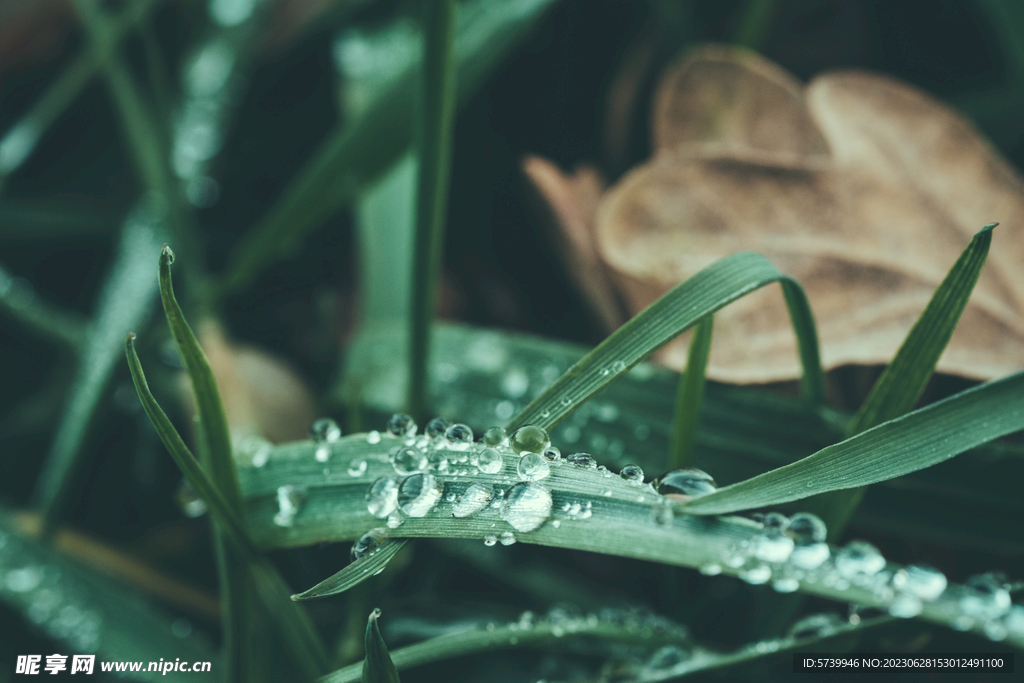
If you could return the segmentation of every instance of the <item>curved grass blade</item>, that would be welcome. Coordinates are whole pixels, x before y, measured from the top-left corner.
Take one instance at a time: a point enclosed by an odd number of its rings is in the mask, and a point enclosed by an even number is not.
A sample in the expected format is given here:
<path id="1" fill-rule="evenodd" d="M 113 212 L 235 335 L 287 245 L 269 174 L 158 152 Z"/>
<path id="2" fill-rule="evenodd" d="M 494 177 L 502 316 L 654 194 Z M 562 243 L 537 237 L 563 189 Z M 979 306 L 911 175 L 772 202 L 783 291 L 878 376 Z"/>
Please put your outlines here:
<path id="1" fill-rule="evenodd" d="M 148 263 L 164 237 L 162 225 L 156 207 L 146 200 L 140 202 L 125 221 L 116 258 L 99 296 L 96 313 L 89 327 L 79 358 L 79 370 L 67 400 L 66 406 L 34 493 L 34 504 L 43 510 L 45 529 L 52 529 L 64 500 L 73 482 L 80 451 L 97 406 L 105 391 L 115 364 L 120 354 L 123 336 L 144 322 L 151 313 L 156 290 Z"/>
<path id="2" fill-rule="evenodd" d="M 523 629 L 518 623 L 487 630 L 477 630 L 439 636 L 390 652 L 396 668 L 402 671 L 424 665 L 489 651 L 549 644 L 565 632 L 612 642 L 653 647 L 672 644 L 690 649 L 694 644 L 687 638 L 673 637 L 667 634 L 649 633 L 596 619 L 579 619 L 570 629 L 543 620 Z M 881 616 L 851 624 L 837 626 L 820 635 L 800 638 L 786 637 L 760 643 L 760 647 L 743 647 L 733 652 L 721 653 L 695 647 L 692 656 L 673 669 L 639 675 L 633 680 L 652 683 L 712 670 L 756 662 L 787 652 L 811 647 L 840 637 L 885 625 L 896 621 L 895 617 Z M 355 664 L 340 669 L 322 678 L 320 683 L 355 683 L 360 681 L 360 664 Z"/>
<path id="3" fill-rule="evenodd" d="M 683 507 L 686 512 L 698 515 L 716 515 L 803 499 L 815 494 L 867 485 L 901 476 L 941 462 L 991 440 L 1024 429 L 1024 371 L 971 389 L 868 430 L 796 462 L 692 500 Z"/>
<path id="4" fill-rule="evenodd" d="M 817 335 L 812 314 L 804 292 L 798 283 L 782 273 L 766 258 L 756 253 L 742 252 L 719 260 L 666 293 L 622 326 L 571 368 L 523 410 L 507 427 L 509 432 L 525 424 L 533 424 L 548 428 L 554 425 L 617 377 L 706 316 L 747 294 L 775 281 L 781 283 L 796 335 L 803 369 L 801 382 L 804 398 L 814 405 L 822 403 L 824 391 L 824 376 L 821 368 Z"/>
<path id="5" fill-rule="evenodd" d="M 739 576 L 742 571 L 725 560 L 735 557 L 738 548 L 750 548 L 762 525 L 742 517 L 712 517 L 684 514 L 672 515 L 673 503 L 651 490 L 598 470 L 581 468 L 557 460 L 546 478 L 537 483 L 550 491 L 552 506 L 538 528 L 513 532 L 517 542 L 594 552 L 693 568 L 710 568 L 725 575 Z M 243 467 L 240 471 L 254 543 L 263 548 L 284 548 L 355 539 L 381 522 L 368 511 L 365 495 L 370 484 L 379 477 L 396 475 L 387 453 L 401 441 L 388 435 L 372 442 L 357 433 L 332 444 L 330 461 L 366 463 L 365 471 L 355 478 L 342 466 L 324 474 L 323 465 L 315 456 L 316 445 L 306 442 L 277 446 L 270 455 L 271 467 Z M 409 517 L 389 532 L 390 538 L 441 538 L 477 540 L 514 529 L 492 504 L 467 517 L 452 517 L 460 497 L 472 483 L 505 490 L 518 479 L 516 457 L 506 449 L 503 468 L 492 475 L 474 471 L 455 477 L 434 474 L 443 489 L 434 506 L 422 517 Z M 876 593 L 871 585 L 838 586 L 824 577 L 838 571 L 832 558 L 799 581 L 798 592 L 889 610 L 890 599 Z M 276 490 L 282 481 L 308 488 L 307 500 L 290 527 L 277 526 L 272 520 L 277 511 Z M 919 619 L 947 626 L 963 614 L 959 600 L 965 589 L 951 585 L 938 600 L 924 604 Z M 474 453 L 440 451 L 450 459 Z M 977 621 L 970 629 L 983 635 L 984 625 Z"/>
<path id="6" fill-rule="evenodd" d="M 713 327 L 713 316 L 709 315 L 698 323 L 691 341 L 685 371 L 680 377 L 673 426 L 673 444 L 669 461 L 672 468 L 688 467 L 693 458 L 701 405 L 705 383 L 705 373 L 710 350 Z"/>
<path id="7" fill-rule="evenodd" d="M 393 540 L 383 545 L 376 553 L 354 561 L 332 576 L 313 587 L 301 593 L 292 596 L 292 600 L 304 600 L 338 594 L 344 592 L 383 570 L 386 565 L 404 546 L 407 541 L 401 540 Z"/>
<path id="8" fill-rule="evenodd" d="M 374 609 L 369 616 L 365 636 L 365 658 L 362 664 L 361 675 L 361 683 L 400 683 L 398 673 L 378 628 L 377 620 L 382 612 L 378 609 Z"/>
<path id="9" fill-rule="evenodd" d="M 232 257 L 220 286 L 221 295 L 244 287 L 265 264 L 275 259 L 301 236 L 313 230 L 329 216 L 354 199 L 361 189 L 384 173 L 409 147 L 413 138 L 412 123 L 414 80 L 418 64 L 408 63 L 403 75 L 395 79 L 386 92 L 369 103 L 356 121 L 329 133 L 319 148 L 267 213 L 245 238 Z M 483 80 L 532 29 L 555 0 L 509 0 L 499 3 L 482 0 L 474 0 L 459 5 L 457 20 L 456 52 L 458 64 L 458 102 L 465 102 Z"/>
<path id="10" fill-rule="evenodd" d="M 425 46 L 419 136 L 417 187 L 417 214 L 412 285 L 410 368 L 408 411 L 415 419 L 422 420 L 427 406 L 427 366 L 430 353 L 430 334 L 437 307 L 437 289 L 440 272 L 446 220 L 453 138 L 455 101 L 455 57 L 454 53 L 455 15 L 455 0 L 434 0 L 423 5 L 426 40 Z"/>
<path id="11" fill-rule="evenodd" d="M 894 357 L 877 381 L 849 427 L 849 434 L 853 435 L 904 414 L 914 407 L 924 390 L 964 311 L 987 257 L 996 223 L 984 226 L 974 237 L 937 289 Z M 832 538 L 837 539 L 856 509 L 865 492 L 863 487 L 827 495 L 820 503 Z"/>

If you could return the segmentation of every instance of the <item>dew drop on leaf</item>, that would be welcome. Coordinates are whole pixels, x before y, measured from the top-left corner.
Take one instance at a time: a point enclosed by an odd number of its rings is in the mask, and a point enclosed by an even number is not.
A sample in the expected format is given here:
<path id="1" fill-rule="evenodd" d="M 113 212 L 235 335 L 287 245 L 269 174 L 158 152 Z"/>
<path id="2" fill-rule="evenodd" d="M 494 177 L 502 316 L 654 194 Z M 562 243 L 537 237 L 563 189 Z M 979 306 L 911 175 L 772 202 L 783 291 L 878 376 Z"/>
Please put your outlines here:
<path id="1" fill-rule="evenodd" d="M 538 483 L 518 483 L 510 489 L 502 505 L 500 516 L 516 530 L 522 532 L 528 532 L 539 528 L 550 515 L 552 507 L 552 498 L 548 489 Z"/>
<path id="2" fill-rule="evenodd" d="M 668 472 L 657 479 L 654 484 L 659 494 L 681 494 L 691 497 L 695 497 L 714 492 L 717 487 L 715 480 L 707 473 L 702 470 L 694 468 L 685 468 Z"/>
<path id="3" fill-rule="evenodd" d="M 574 466 L 586 469 L 596 469 L 597 465 L 596 461 L 589 453 L 579 452 L 568 456 L 566 461 Z"/>
<path id="4" fill-rule="evenodd" d="M 399 485 L 393 477 L 380 477 L 370 485 L 365 495 L 368 511 L 374 516 L 381 519 L 385 518 L 398 507 L 397 498 Z"/>
<path id="5" fill-rule="evenodd" d="M 473 443 L 474 436 L 471 428 L 464 424 L 457 424 L 450 425 L 444 435 L 450 449 L 458 451 L 464 451 L 469 449 Z"/>
<path id="6" fill-rule="evenodd" d="M 367 463 L 365 459 L 358 458 L 360 459 L 353 459 L 350 463 L 347 472 L 351 477 L 359 477 L 366 473 L 367 467 Z"/>
<path id="7" fill-rule="evenodd" d="M 493 495 L 491 487 L 485 484 L 479 483 L 473 483 L 466 489 L 452 508 L 452 516 L 459 518 L 467 517 L 478 512 L 488 506 L 492 499 Z"/>
<path id="8" fill-rule="evenodd" d="M 305 487 L 290 485 L 286 485 L 277 488 L 278 511 L 274 518 L 275 524 L 282 527 L 288 527 L 292 526 L 294 519 L 305 503 L 307 494 Z"/>
<path id="9" fill-rule="evenodd" d="M 885 567 L 886 561 L 876 547 L 863 541 L 852 541 L 839 551 L 835 559 L 836 568 L 840 575 L 848 580 L 854 580 L 863 577 L 872 577 Z"/>
<path id="10" fill-rule="evenodd" d="M 486 430 L 482 438 L 482 443 L 486 446 L 492 448 L 496 448 L 506 444 L 508 440 L 507 434 L 504 428 L 499 426 L 495 426 Z"/>
<path id="11" fill-rule="evenodd" d="M 521 455 L 527 453 L 541 453 L 550 446 L 550 439 L 546 430 L 541 427 L 534 425 L 526 425 L 516 430 L 511 438 L 510 445 L 514 453 Z"/>
<path id="12" fill-rule="evenodd" d="M 448 421 L 438 417 L 430 420 L 425 428 L 425 435 L 432 439 L 437 439 L 444 436 L 450 425 Z"/>
<path id="13" fill-rule="evenodd" d="M 443 491 L 443 485 L 431 474 L 418 473 L 406 478 L 399 487 L 397 497 L 399 508 L 410 517 L 422 517 L 429 513 L 441 498 Z"/>
<path id="14" fill-rule="evenodd" d="M 628 482 L 634 484 L 642 484 L 644 480 L 644 472 L 640 466 L 633 464 L 625 465 L 620 472 L 620 476 Z"/>
<path id="15" fill-rule="evenodd" d="M 416 433 L 417 426 L 412 417 L 406 414 L 398 413 L 394 413 L 389 419 L 387 423 L 387 432 L 392 436 L 405 439 L 414 436 Z"/>
<path id="16" fill-rule="evenodd" d="M 546 478 L 550 473 L 550 466 L 547 460 L 541 455 L 534 452 L 523 454 L 517 465 L 517 471 L 520 478 L 526 481 L 536 481 Z"/>
<path id="17" fill-rule="evenodd" d="M 386 528 L 376 528 L 362 535 L 353 545 L 351 549 L 351 556 L 353 560 L 358 560 L 372 555 L 378 551 L 380 547 L 389 541 Z"/>
<path id="18" fill-rule="evenodd" d="M 310 437 L 315 443 L 322 444 L 333 443 L 339 440 L 341 436 L 341 429 L 333 419 L 329 418 L 320 418 L 313 422 L 309 432 Z"/>
<path id="19" fill-rule="evenodd" d="M 498 452 L 490 447 L 480 452 L 477 461 L 477 466 L 480 471 L 487 474 L 496 474 L 502 469 L 503 463 L 503 456 Z"/>

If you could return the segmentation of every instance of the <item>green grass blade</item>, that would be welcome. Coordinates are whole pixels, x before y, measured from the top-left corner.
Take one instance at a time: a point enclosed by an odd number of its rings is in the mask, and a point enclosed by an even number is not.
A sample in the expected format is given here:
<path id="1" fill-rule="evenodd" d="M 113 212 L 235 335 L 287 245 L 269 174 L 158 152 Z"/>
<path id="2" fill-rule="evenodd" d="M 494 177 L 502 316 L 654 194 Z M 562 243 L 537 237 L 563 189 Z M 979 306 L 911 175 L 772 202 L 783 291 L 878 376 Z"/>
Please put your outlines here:
<path id="1" fill-rule="evenodd" d="M 381 571 L 387 564 L 405 545 L 405 540 L 389 541 L 373 554 L 352 562 L 337 573 L 313 587 L 301 593 L 292 596 L 292 600 L 304 600 L 338 594 L 348 590 Z"/>
<path id="2" fill-rule="evenodd" d="M 117 255 L 99 296 L 97 308 L 79 357 L 79 370 L 67 400 L 66 406 L 34 493 L 34 504 L 43 510 L 45 526 L 51 528 L 72 485 L 80 451 L 98 404 L 103 396 L 120 353 L 125 333 L 142 325 L 151 313 L 157 287 L 151 276 L 149 256 L 157 250 L 164 237 L 163 228 L 155 208 L 143 200 L 125 221 Z"/>
<path id="3" fill-rule="evenodd" d="M 713 327 L 713 316 L 708 316 L 698 323 L 691 340 L 685 372 L 680 378 L 679 387 L 673 424 L 673 445 L 669 460 L 672 468 L 688 467 L 693 458 L 698 424 L 705 383 L 705 373 L 710 351 Z"/>
<path id="4" fill-rule="evenodd" d="M 389 169 L 408 149 L 412 140 L 416 64 L 409 63 L 404 76 L 397 78 L 387 92 L 368 104 L 357 120 L 329 134 L 307 164 L 235 251 L 219 288 L 221 294 L 243 288 L 264 265 L 274 260 L 302 236 L 319 226 L 325 219 L 356 198 L 362 189 Z M 529 32 L 555 0 L 512 0 L 496 3 L 486 0 L 472 0 L 459 6 L 457 21 L 456 53 L 458 61 L 458 102 L 465 102 L 485 78 Z"/>
<path id="5" fill-rule="evenodd" d="M 455 25 L 455 0 L 434 0 L 423 3 L 426 34 L 418 147 L 419 167 L 417 178 L 417 223 L 414 254 L 412 292 L 409 395 L 407 403 L 408 413 L 418 420 L 424 419 L 428 398 L 426 394 L 427 366 L 430 350 L 430 335 L 435 313 L 444 239 L 451 165 L 454 122 L 456 76 L 454 47 Z"/>
<path id="6" fill-rule="evenodd" d="M 595 469 L 582 469 L 560 461 L 540 483 L 552 496 L 550 518 L 534 530 L 514 532 L 517 542 L 607 554 L 691 568 L 713 568 L 725 575 L 738 576 L 742 571 L 725 561 L 743 547 L 749 547 L 762 526 L 742 517 L 715 517 L 681 514 L 665 518 L 666 505 L 677 505 L 652 491 Z M 362 475 L 350 476 L 344 464 L 325 475 L 322 464 L 314 458 L 315 445 L 308 442 L 280 445 L 271 452 L 269 468 L 244 467 L 240 470 L 253 540 L 261 548 L 285 548 L 356 539 L 381 523 L 367 509 L 365 495 L 370 484 L 381 476 L 396 476 L 387 452 L 400 442 L 394 436 L 368 440 L 365 434 L 354 434 L 332 444 L 331 461 L 339 463 L 366 462 Z M 497 508 L 489 506 L 468 517 L 453 518 L 453 507 L 467 486 L 477 483 L 506 490 L 517 479 L 516 458 L 506 450 L 504 468 L 493 474 L 473 472 L 455 477 L 436 476 L 444 488 L 435 506 L 422 517 L 410 517 L 388 532 L 391 539 L 412 538 L 480 539 L 513 530 Z M 836 586 L 823 578 L 836 570 L 833 558 L 797 586 L 799 592 L 842 602 L 854 602 L 888 611 L 891 599 L 876 593 L 870 585 Z M 924 604 L 919 619 L 946 626 L 963 614 L 959 601 L 964 588 L 951 585 L 940 599 Z M 307 488 L 308 497 L 289 528 L 272 522 L 278 511 L 276 489 L 283 482 Z M 577 503 L 590 514 L 581 518 L 570 511 Z M 977 621 L 971 629 L 983 635 L 985 625 Z M 449 459 L 473 453 L 447 452 Z M 913 423 L 905 426 L 916 434 Z M 1024 645 L 1024 636 L 1014 639 Z"/>
<path id="7" fill-rule="evenodd" d="M 770 32 L 775 15 L 778 9 L 778 0 L 747 0 L 746 4 L 742 11 L 740 24 L 737 28 L 732 41 L 734 45 L 748 48 L 754 50 L 759 50 Z"/>
<path id="8" fill-rule="evenodd" d="M 510 432 L 522 425 L 533 424 L 547 428 L 554 425 L 617 377 L 706 316 L 754 290 L 774 282 L 782 283 L 800 351 L 805 398 L 814 403 L 821 403 L 824 383 L 819 357 L 817 335 L 808 303 L 799 285 L 776 269 L 768 259 L 756 253 L 743 252 L 719 260 L 671 290 L 636 315 L 577 363 L 521 412 L 507 427 Z"/>
<path id="9" fill-rule="evenodd" d="M 369 616 L 365 636 L 365 658 L 362 664 L 361 675 L 361 683 L 400 683 L 398 673 L 378 628 L 377 620 L 381 613 L 379 609 L 375 609 Z"/>
<path id="10" fill-rule="evenodd" d="M 853 435 L 907 413 L 914 407 L 924 390 L 964 311 L 987 257 L 995 224 L 989 224 L 977 233 L 939 286 L 892 360 L 877 381 L 849 427 L 849 434 Z M 856 488 L 828 494 L 819 502 L 832 539 L 838 539 L 865 494 L 865 488 Z"/>
<path id="11" fill-rule="evenodd" d="M 542 620 L 525 629 L 513 624 L 488 630 L 477 630 L 439 636 L 422 642 L 394 650 L 391 655 L 397 669 L 402 671 L 424 665 L 494 650 L 549 646 L 566 628 Z M 692 657 L 675 669 L 642 675 L 632 680 L 648 682 L 670 680 L 683 676 L 765 660 L 783 653 L 812 647 L 836 638 L 878 627 L 896 621 L 893 617 L 883 616 L 837 627 L 820 636 L 800 638 L 781 638 L 762 643 L 761 647 L 743 647 L 734 652 L 723 653 L 697 648 Z M 672 644 L 689 649 L 694 645 L 689 639 L 654 633 L 637 633 L 642 630 L 597 620 L 578 619 L 572 626 L 573 635 L 632 645 L 640 645 L 652 648 Z M 321 683 L 355 683 L 360 681 L 360 665 L 356 664 L 338 670 L 321 679 Z"/>
<path id="12" fill-rule="evenodd" d="M 986 442 L 1024 429 L 1024 371 L 971 389 L 868 430 L 796 462 L 692 500 L 683 508 L 689 513 L 701 515 L 722 514 L 800 500 L 819 493 L 862 486 L 898 477 L 937 464 Z"/>

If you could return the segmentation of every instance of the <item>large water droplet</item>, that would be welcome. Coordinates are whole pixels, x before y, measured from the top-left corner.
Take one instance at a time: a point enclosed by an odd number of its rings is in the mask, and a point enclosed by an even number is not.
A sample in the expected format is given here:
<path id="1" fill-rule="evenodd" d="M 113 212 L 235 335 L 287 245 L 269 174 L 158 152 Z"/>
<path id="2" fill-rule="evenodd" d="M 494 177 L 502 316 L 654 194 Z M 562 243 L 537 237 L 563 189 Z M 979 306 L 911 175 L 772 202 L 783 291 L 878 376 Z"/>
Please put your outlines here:
<path id="1" fill-rule="evenodd" d="M 810 513 L 802 512 L 794 515 L 790 520 L 786 532 L 793 540 L 797 546 L 814 544 L 824 542 L 827 536 L 827 529 L 825 523 L 817 516 Z"/>
<path id="2" fill-rule="evenodd" d="M 333 419 L 329 418 L 319 418 L 312 425 L 309 432 L 310 437 L 314 442 L 319 444 L 328 443 L 333 443 L 339 440 L 341 436 L 341 429 Z"/>
<path id="3" fill-rule="evenodd" d="M 830 556 L 830 550 L 827 544 L 822 542 L 801 545 L 797 545 L 790 555 L 789 562 L 793 565 L 802 569 L 809 570 L 815 569 L 822 565 Z"/>
<path id="4" fill-rule="evenodd" d="M 764 564 L 758 564 L 742 570 L 738 573 L 740 579 L 752 585 L 762 585 L 766 583 L 771 579 L 772 571 L 768 565 Z"/>
<path id="5" fill-rule="evenodd" d="M 511 439 L 510 446 L 515 454 L 534 453 L 541 454 L 550 444 L 550 439 L 547 431 L 538 426 L 532 425 L 526 425 L 516 430 Z"/>
<path id="6" fill-rule="evenodd" d="M 932 601 L 936 599 L 943 593 L 947 586 L 947 580 L 944 574 L 938 570 L 931 567 L 911 565 L 897 571 L 892 577 L 892 584 L 895 589 L 912 594 L 923 600 Z"/>
<path id="7" fill-rule="evenodd" d="M 305 502 L 307 495 L 305 487 L 290 485 L 286 485 L 277 488 L 278 511 L 273 520 L 278 526 L 287 527 L 292 526 L 295 517 L 301 509 Z"/>
<path id="8" fill-rule="evenodd" d="M 853 541 L 839 551 L 835 559 L 836 568 L 841 576 L 852 581 L 860 578 L 873 576 L 885 567 L 886 561 L 876 547 L 863 541 Z"/>
<path id="9" fill-rule="evenodd" d="M 625 465 L 620 472 L 620 476 L 628 482 L 632 484 L 642 484 L 644 480 L 644 472 L 640 466 L 633 464 Z"/>
<path id="10" fill-rule="evenodd" d="M 392 436 L 404 439 L 412 437 L 416 434 L 417 425 L 410 415 L 399 413 L 395 413 L 389 419 L 387 423 L 387 431 Z"/>
<path id="11" fill-rule="evenodd" d="M 492 448 L 496 448 L 506 444 L 508 440 L 507 434 L 504 428 L 499 426 L 495 426 L 486 430 L 482 438 L 482 443 L 486 446 Z"/>
<path id="12" fill-rule="evenodd" d="M 763 561 L 773 563 L 783 563 L 790 557 L 795 545 L 793 540 L 784 533 L 789 521 L 783 514 L 773 512 L 764 516 L 762 532 L 756 535 L 752 542 L 752 554 Z"/>
<path id="13" fill-rule="evenodd" d="M 504 531 L 501 535 L 499 539 L 501 544 L 505 546 L 509 546 L 515 544 L 517 540 L 513 532 L 509 531 Z"/>
<path id="14" fill-rule="evenodd" d="M 425 428 L 425 434 L 432 439 L 438 439 L 444 436 L 450 424 L 447 420 L 437 417 L 430 420 Z"/>
<path id="15" fill-rule="evenodd" d="M 702 470 L 694 468 L 687 468 L 670 471 L 658 478 L 654 483 L 656 489 L 661 495 L 674 494 L 679 494 L 691 497 L 695 497 L 708 494 L 716 490 L 717 485 L 714 479 L 707 473 Z"/>
<path id="16" fill-rule="evenodd" d="M 477 467 L 481 472 L 489 474 L 496 474 L 502 469 L 503 463 L 503 456 L 498 452 L 490 447 L 481 451 L 477 459 Z"/>
<path id="17" fill-rule="evenodd" d="M 497 536 L 493 534 L 486 534 L 483 540 L 484 545 L 489 547 L 497 544 L 498 540 Z"/>
<path id="18" fill-rule="evenodd" d="M 491 502 L 493 495 L 491 487 L 481 483 L 473 483 L 465 490 L 452 509 L 452 515 L 458 518 L 467 517 L 485 508 Z"/>
<path id="19" fill-rule="evenodd" d="M 376 528 L 362 535 L 353 545 L 351 549 L 351 556 L 353 560 L 358 560 L 373 555 L 380 549 L 380 547 L 389 541 L 387 530 L 383 528 Z"/>
<path id="20" fill-rule="evenodd" d="M 458 451 L 463 451 L 467 450 L 472 446 L 474 437 L 471 428 L 464 424 L 457 424 L 450 425 L 445 434 L 445 438 L 450 449 Z"/>
<path id="21" fill-rule="evenodd" d="M 782 593 L 792 593 L 799 589 L 799 580 L 792 576 L 786 576 L 775 580 L 772 584 L 773 589 L 777 592 Z"/>
<path id="22" fill-rule="evenodd" d="M 969 578 L 964 585 L 965 590 L 959 602 L 960 608 L 966 615 L 981 620 L 987 620 L 1001 616 L 1009 610 L 1011 603 L 1009 592 L 1003 587 L 999 578 L 991 574 L 984 574 Z"/>
<path id="23" fill-rule="evenodd" d="M 396 472 L 401 475 L 405 476 L 424 471 L 427 467 L 428 462 L 426 454 L 417 448 L 408 447 L 398 449 L 392 457 L 392 464 Z"/>
<path id="24" fill-rule="evenodd" d="M 550 466 L 547 460 L 541 455 L 534 452 L 523 454 L 517 465 L 517 471 L 521 479 L 528 481 L 535 481 L 546 478 L 550 473 Z"/>
<path id="25" fill-rule="evenodd" d="M 387 516 L 386 524 L 388 528 L 393 529 L 397 528 L 404 523 L 404 517 L 401 512 L 396 509 Z"/>
<path id="26" fill-rule="evenodd" d="M 893 600 L 890 604 L 888 610 L 890 615 L 900 618 L 912 618 L 920 614 L 923 608 L 923 604 L 920 598 L 913 594 L 900 592 Z"/>
<path id="27" fill-rule="evenodd" d="M 566 461 L 575 466 L 586 469 L 596 469 L 597 465 L 596 461 L 589 453 L 579 452 L 568 456 Z"/>
<path id="28" fill-rule="evenodd" d="M 400 509 L 411 517 L 424 517 L 437 503 L 443 494 L 443 486 L 433 475 L 420 473 L 410 476 L 401 483 L 398 492 L 398 504 Z"/>
<path id="29" fill-rule="evenodd" d="M 550 516 L 552 505 L 552 498 L 548 489 L 538 483 L 518 483 L 510 489 L 502 505 L 500 516 L 518 531 L 523 532 L 533 531 L 541 526 Z"/>
<path id="30" fill-rule="evenodd" d="M 385 518 L 398 507 L 397 499 L 398 489 L 398 483 L 392 477 L 380 477 L 370 485 L 365 495 L 368 511 L 374 516 L 381 519 Z"/>

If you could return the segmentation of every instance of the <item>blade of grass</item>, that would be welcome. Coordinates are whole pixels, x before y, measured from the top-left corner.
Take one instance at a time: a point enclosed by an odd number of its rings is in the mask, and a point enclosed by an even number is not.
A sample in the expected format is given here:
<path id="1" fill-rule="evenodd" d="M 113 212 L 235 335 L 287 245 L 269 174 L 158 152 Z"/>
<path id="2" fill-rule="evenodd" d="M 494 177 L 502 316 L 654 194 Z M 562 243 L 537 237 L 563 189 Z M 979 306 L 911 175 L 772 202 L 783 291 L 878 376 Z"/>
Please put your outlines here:
<path id="1" fill-rule="evenodd" d="M 427 366 L 430 353 L 430 335 L 437 304 L 436 300 L 444 239 L 451 162 L 454 121 L 456 75 L 454 49 L 455 23 L 455 0 L 432 0 L 423 3 L 426 39 L 425 46 L 418 148 L 419 158 L 417 197 L 417 215 L 413 270 L 412 291 L 409 395 L 407 402 L 408 413 L 418 420 L 423 421 L 428 402 L 426 394 Z"/>
<path id="2" fill-rule="evenodd" d="M 165 236 L 156 208 L 150 202 L 141 201 L 125 221 L 117 255 L 98 298 L 96 313 L 89 327 L 80 353 L 78 374 L 68 396 L 63 415 L 34 491 L 34 504 L 44 515 L 44 529 L 52 530 L 75 480 L 82 445 L 99 402 L 103 396 L 121 349 L 122 339 L 127 332 L 141 325 L 151 313 L 157 285 L 152 281 L 148 255 L 155 251 Z"/>
<path id="3" fill-rule="evenodd" d="M 822 403 L 824 381 L 819 357 L 817 333 L 807 299 L 798 283 L 783 274 L 766 258 L 756 253 L 743 252 L 719 260 L 666 293 L 632 318 L 565 373 L 509 423 L 507 429 L 510 433 L 522 425 L 533 424 L 546 428 L 553 426 L 620 375 L 703 318 L 750 292 L 778 281 L 782 286 L 796 336 L 803 369 L 801 384 L 804 398 L 814 405 Z"/>
<path id="4" fill-rule="evenodd" d="M 894 357 L 877 381 L 849 427 L 849 434 L 853 435 L 909 412 L 921 396 L 964 311 L 988 255 L 993 231 L 997 224 L 984 226 L 974 237 L 937 289 Z M 862 499 L 866 489 L 857 488 L 831 494 L 821 501 L 832 540 L 838 538 Z"/>
<path id="5" fill-rule="evenodd" d="M 683 507 L 686 512 L 699 515 L 714 515 L 774 505 L 806 498 L 819 493 L 862 486 L 894 478 L 941 462 L 988 441 L 1024 429 L 1024 372 L 978 386 L 868 430 L 796 462 L 692 500 Z"/>
<path id="6" fill-rule="evenodd" d="M 770 32 L 778 6 L 777 0 L 748 0 L 742 12 L 741 21 L 732 40 L 733 44 L 755 50 L 759 50 Z"/>
<path id="7" fill-rule="evenodd" d="M 407 151 L 412 141 L 416 64 L 409 63 L 405 76 L 396 79 L 386 93 L 368 104 L 357 120 L 328 134 L 322 144 L 269 211 L 249 233 L 233 254 L 218 291 L 221 296 L 244 287 L 264 265 L 277 258 L 303 235 L 318 227 L 325 219 L 357 197 L 362 188 L 380 176 Z M 465 102 L 489 73 L 499 64 L 534 26 L 555 0 L 511 0 L 497 4 L 486 0 L 473 0 L 458 7 L 456 53 L 458 61 L 458 102 Z"/>
<path id="8" fill-rule="evenodd" d="M 669 461 L 672 468 L 688 467 L 693 458 L 699 417 L 705 382 L 705 373 L 710 350 L 713 327 L 713 316 L 709 315 L 698 323 L 690 343 L 685 373 L 680 376 L 679 386 L 673 423 L 673 442 Z"/>
<path id="9" fill-rule="evenodd" d="M 405 545 L 405 541 L 400 540 L 387 542 L 377 551 L 371 555 L 354 561 L 340 571 L 309 589 L 301 593 L 292 596 L 292 600 L 304 600 L 338 594 L 344 592 L 383 570 L 386 565 Z"/>
<path id="10" fill-rule="evenodd" d="M 400 683 L 398 673 L 382 637 L 381 637 L 377 621 L 381 613 L 380 609 L 374 609 L 369 616 L 365 634 L 365 658 L 362 664 L 361 673 L 361 683 Z"/>
<path id="11" fill-rule="evenodd" d="M 550 475 L 536 484 L 549 490 L 553 502 L 547 521 L 534 530 L 514 532 L 517 542 L 586 551 L 694 568 L 714 567 L 724 575 L 737 576 L 743 571 L 724 560 L 735 556 L 738 548 L 748 548 L 762 526 L 742 517 L 713 517 L 683 514 L 664 516 L 675 504 L 652 491 L 597 470 L 578 468 L 559 460 L 552 466 Z M 315 445 L 306 442 L 276 446 L 270 456 L 271 468 L 243 467 L 240 471 L 254 543 L 263 548 L 284 548 L 355 539 L 381 523 L 367 509 L 365 495 L 369 485 L 379 477 L 395 475 L 387 452 L 400 443 L 396 437 L 384 436 L 376 443 L 369 443 L 365 435 L 357 433 L 332 444 L 331 459 L 336 462 L 366 461 L 366 471 L 354 478 L 343 467 L 326 475 L 314 456 Z M 511 529 L 497 508 L 489 506 L 469 517 L 453 518 L 455 500 L 473 483 L 505 489 L 518 478 L 516 458 L 506 449 L 503 469 L 493 474 L 474 472 L 454 478 L 435 475 L 444 488 L 437 504 L 423 517 L 409 517 L 389 533 L 391 538 L 450 538 L 477 539 Z M 834 558 L 803 578 L 796 590 L 806 594 L 888 610 L 891 599 L 876 593 L 870 585 L 837 586 L 824 578 L 837 571 Z M 289 528 L 272 523 L 277 510 L 276 491 L 281 482 L 307 487 L 309 497 Z M 939 600 L 925 603 L 919 619 L 947 626 L 963 614 L 959 601 L 965 589 L 951 585 Z M 590 513 L 584 520 L 570 512 L 576 504 Z M 971 629 L 983 635 L 985 625 L 976 621 Z M 440 451 L 451 458 L 472 453 Z M 945 419 L 956 423 L 956 411 Z M 1024 637 L 1012 636 L 1024 646 Z"/>

